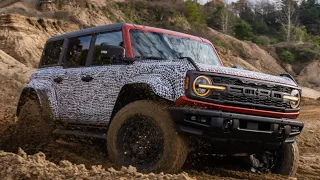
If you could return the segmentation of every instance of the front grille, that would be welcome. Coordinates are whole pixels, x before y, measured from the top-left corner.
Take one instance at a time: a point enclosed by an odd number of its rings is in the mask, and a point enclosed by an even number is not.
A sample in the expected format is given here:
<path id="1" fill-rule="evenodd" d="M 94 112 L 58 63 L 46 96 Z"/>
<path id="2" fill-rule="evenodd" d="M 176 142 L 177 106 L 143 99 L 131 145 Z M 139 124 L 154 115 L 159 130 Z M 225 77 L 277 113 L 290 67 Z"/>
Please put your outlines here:
<path id="1" fill-rule="evenodd" d="M 241 78 L 235 78 L 220 76 L 211 76 L 213 84 L 218 85 L 222 85 L 227 87 L 227 91 L 222 92 L 220 91 L 214 91 L 207 97 L 216 103 L 249 108 L 266 110 L 281 111 L 291 108 L 289 102 L 283 102 L 283 94 L 290 94 L 293 88 L 280 85 L 256 80 Z"/>
<path id="2" fill-rule="evenodd" d="M 214 83 L 215 84 L 223 84 L 232 85 L 236 85 L 244 87 L 248 87 L 256 89 L 263 89 L 271 91 L 275 91 L 282 92 L 290 94 L 292 90 L 292 88 L 284 86 L 268 83 L 263 82 L 259 81 L 244 79 L 233 78 L 227 77 L 218 76 L 214 76 L 213 75 L 212 80 Z"/>

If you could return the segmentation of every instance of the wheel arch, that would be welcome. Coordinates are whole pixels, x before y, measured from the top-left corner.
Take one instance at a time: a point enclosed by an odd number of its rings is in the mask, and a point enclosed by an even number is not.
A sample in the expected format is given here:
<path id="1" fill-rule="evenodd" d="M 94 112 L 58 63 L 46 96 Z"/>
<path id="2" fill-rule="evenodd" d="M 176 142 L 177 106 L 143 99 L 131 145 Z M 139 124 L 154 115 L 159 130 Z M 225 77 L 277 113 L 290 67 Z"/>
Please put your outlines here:
<path id="1" fill-rule="evenodd" d="M 51 109 L 48 101 L 48 97 L 47 97 L 46 93 L 32 87 L 25 87 L 22 91 L 22 92 L 19 99 L 16 111 L 16 116 L 19 116 L 22 108 L 25 103 L 26 103 L 28 99 L 35 99 L 39 102 L 41 109 L 46 110 L 47 110 Z"/>
<path id="2" fill-rule="evenodd" d="M 118 96 L 111 115 L 109 123 L 110 124 L 113 118 L 118 111 L 125 106 L 135 101 L 142 100 L 152 100 L 167 103 L 172 103 L 173 105 L 173 101 L 167 99 L 158 95 L 154 90 L 150 84 L 146 83 L 134 83 L 130 84 L 127 84 L 122 87 Z"/>

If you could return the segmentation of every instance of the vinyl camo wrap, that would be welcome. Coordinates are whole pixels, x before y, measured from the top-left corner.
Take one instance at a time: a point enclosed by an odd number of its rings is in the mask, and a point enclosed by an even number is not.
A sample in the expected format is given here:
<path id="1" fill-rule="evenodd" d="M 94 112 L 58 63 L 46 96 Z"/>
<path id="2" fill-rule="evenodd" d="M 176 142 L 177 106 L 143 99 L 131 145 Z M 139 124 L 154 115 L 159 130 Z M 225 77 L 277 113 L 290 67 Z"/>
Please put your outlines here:
<path id="1" fill-rule="evenodd" d="M 45 92 L 50 104 L 54 120 L 59 120 L 72 123 L 104 125 L 109 123 L 112 112 L 119 94 L 124 85 L 138 83 L 144 83 L 149 85 L 152 89 L 154 93 L 163 98 L 168 100 L 173 101 L 184 95 L 184 84 L 186 72 L 195 69 L 187 60 L 144 60 L 142 61 L 137 61 L 129 65 L 115 65 L 97 66 L 74 68 L 50 67 L 38 69 L 31 77 L 29 82 L 26 87 Z M 268 75 L 261 73 L 250 71 L 219 66 L 211 66 L 198 64 L 201 71 L 238 76 L 278 83 L 291 86 L 297 86 L 295 82 L 289 78 L 277 76 Z M 81 78 L 88 75 L 94 78 L 89 82 L 82 81 Z M 64 80 L 60 83 L 53 82 L 56 77 L 60 77 Z"/>

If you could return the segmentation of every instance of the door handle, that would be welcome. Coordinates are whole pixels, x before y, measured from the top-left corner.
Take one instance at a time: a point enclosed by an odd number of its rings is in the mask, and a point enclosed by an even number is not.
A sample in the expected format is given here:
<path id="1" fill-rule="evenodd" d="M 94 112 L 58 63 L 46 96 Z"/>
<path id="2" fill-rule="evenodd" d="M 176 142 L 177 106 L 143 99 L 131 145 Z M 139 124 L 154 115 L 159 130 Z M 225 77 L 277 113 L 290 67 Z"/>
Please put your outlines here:
<path id="1" fill-rule="evenodd" d="M 53 79 L 55 81 L 53 82 L 60 83 L 64 80 L 63 79 L 62 77 L 58 77 Z"/>
<path id="2" fill-rule="evenodd" d="M 80 79 L 85 82 L 90 82 L 92 79 L 93 81 L 93 77 L 89 76 L 91 75 L 88 75 L 84 76 Z"/>

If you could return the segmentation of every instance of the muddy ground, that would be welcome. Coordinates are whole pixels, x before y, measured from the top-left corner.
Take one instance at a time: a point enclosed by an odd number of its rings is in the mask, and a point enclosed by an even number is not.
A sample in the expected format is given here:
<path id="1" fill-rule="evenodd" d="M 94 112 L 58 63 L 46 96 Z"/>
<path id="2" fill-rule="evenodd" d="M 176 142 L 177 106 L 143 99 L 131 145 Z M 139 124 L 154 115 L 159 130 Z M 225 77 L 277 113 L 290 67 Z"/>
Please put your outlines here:
<path id="1" fill-rule="evenodd" d="M 15 123 L 16 119 L 13 113 L 13 106 L 12 108 L 0 109 L 0 146 L 0 179 L 228 179 L 255 179 L 259 180 L 268 179 L 272 180 L 279 179 L 289 179 L 286 177 L 265 173 L 261 174 L 249 172 L 249 168 L 236 158 L 206 157 L 202 157 L 193 160 L 185 165 L 179 174 L 174 175 L 168 174 L 144 174 L 137 172 L 134 167 L 124 168 L 115 170 L 109 161 L 106 152 L 105 142 L 101 141 L 89 141 L 86 139 L 59 139 L 37 149 L 29 150 L 28 147 L 26 151 L 15 149 L 11 149 L 7 147 L 3 140 L 8 138 L 9 133 L 3 133 L 8 131 L 8 127 L 12 128 Z M 320 103 L 312 100 L 305 100 L 301 112 L 299 119 L 305 122 L 305 127 L 302 133 L 297 140 L 300 148 L 300 162 L 298 172 L 295 178 L 302 179 L 320 179 Z M 34 155 L 27 155 L 26 152 L 30 153 Z"/>

